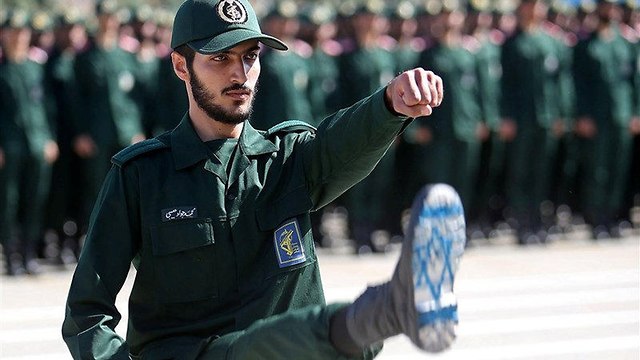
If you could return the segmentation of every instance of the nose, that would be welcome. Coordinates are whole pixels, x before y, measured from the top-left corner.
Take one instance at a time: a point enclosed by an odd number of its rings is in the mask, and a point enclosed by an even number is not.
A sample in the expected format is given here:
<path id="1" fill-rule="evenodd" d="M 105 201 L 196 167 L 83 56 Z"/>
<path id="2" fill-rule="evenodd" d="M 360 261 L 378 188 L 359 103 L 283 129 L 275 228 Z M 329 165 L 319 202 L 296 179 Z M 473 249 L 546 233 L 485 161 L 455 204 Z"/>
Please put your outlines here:
<path id="1" fill-rule="evenodd" d="M 250 66 L 242 60 L 238 60 L 234 62 L 232 72 L 232 80 L 235 84 L 236 83 L 244 84 L 247 80 L 248 79 L 247 74 L 250 68 Z"/>

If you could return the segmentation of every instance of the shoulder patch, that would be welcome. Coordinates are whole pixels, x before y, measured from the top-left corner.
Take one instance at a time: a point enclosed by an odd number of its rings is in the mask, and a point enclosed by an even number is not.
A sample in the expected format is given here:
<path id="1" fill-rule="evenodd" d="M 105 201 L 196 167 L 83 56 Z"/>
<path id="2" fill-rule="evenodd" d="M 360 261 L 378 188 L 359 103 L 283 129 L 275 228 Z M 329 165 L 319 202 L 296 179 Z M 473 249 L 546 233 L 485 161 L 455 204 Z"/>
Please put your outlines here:
<path id="1" fill-rule="evenodd" d="M 129 161 L 143 154 L 151 152 L 160 149 L 168 147 L 169 146 L 156 138 L 151 138 L 132 145 L 125 148 L 112 157 L 112 163 L 120 167 Z"/>
<path id="2" fill-rule="evenodd" d="M 297 120 L 287 120 L 276 125 L 272 127 L 266 131 L 265 136 L 268 137 L 279 132 L 293 132 L 310 131 L 313 133 L 315 133 L 317 129 L 311 125 L 303 121 Z"/>

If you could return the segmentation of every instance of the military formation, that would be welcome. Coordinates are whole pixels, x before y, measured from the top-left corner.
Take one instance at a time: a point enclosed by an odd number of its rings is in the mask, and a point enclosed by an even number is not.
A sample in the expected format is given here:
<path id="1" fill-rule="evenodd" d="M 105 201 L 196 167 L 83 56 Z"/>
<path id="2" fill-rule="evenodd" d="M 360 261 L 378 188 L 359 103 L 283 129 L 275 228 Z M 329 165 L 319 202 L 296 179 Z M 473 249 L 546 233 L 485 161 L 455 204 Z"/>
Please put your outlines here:
<path id="1" fill-rule="evenodd" d="M 348 233 L 357 253 L 383 251 L 375 236 L 381 232 L 391 239 L 402 234 L 402 216 L 416 192 L 425 183 L 442 182 L 452 184 L 463 198 L 470 238 L 493 236 L 499 223 L 511 228 L 520 244 L 545 242 L 551 233 L 571 230 L 557 221 L 569 213 L 574 222 L 586 222 L 595 239 L 620 236 L 629 225 L 629 210 L 640 201 L 640 20 L 637 1 L 587 0 L 580 2 L 535 0 L 291 1 L 255 1 L 264 32 L 284 40 L 291 50 L 284 53 L 264 49 L 261 54 L 262 75 L 251 121 L 256 129 L 267 129 L 286 119 L 299 119 L 317 126 L 323 118 L 384 86 L 399 72 L 418 66 L 434 71 L 443 78 L 446 96 L 442 105 L 430 118 L 416 118 L 378 164 L 373 173 L 327 208 L 348 210 Z M 114 154 L 126 146 L 175 128 L 188 107 L 184 85 L 172 72 L 169 43 L 174 10 L 140 5 L 135 8 L 122 7 L 112 0 L 99 1 L 90 13 L 4 9 L 0 16 L 0 233 L 7 274 L 39 273 L 38 257 L 53 257 L 63 263 L 72 262 L 78 255 L 94 202 Z M 324 238 L 321 213 L 314 215 L 316 239 Z"/>

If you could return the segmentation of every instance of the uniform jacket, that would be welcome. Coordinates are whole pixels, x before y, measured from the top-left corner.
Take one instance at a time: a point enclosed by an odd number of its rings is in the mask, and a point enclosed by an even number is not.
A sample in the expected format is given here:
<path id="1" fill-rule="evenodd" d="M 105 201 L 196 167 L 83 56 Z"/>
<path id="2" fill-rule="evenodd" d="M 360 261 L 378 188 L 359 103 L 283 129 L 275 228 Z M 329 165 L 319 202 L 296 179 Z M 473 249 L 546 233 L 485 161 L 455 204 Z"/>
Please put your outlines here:
<path id="1" fill-rule="evenodd" d="M 93 357 L 100 359 L 127 358 L 129 353 L 138 354 L 160 348 L 167 356 L 181 345 L 191 346 L 200 339 L 244 329 L 257 320 L 290 310 L 325 303 L 308 213 L 330 202 L 369 173 L 404 126 L 405 119 L 392 115 L 383 103 L 384 89 L 325 120 L 316 131 L 300 122 L 285 122 L 265 132 L 256 130 L 246 121 L 227 172 L 198 137 L 187 115 L 175 130 L 125 149 L 115 156 L 92 217 L 86 241 L 70 289 L 62 335 L 75 358 Z M 129 303 L 129 323 L 126 343 L 113 330 L 121 317 L 114 303 L 129 271 L 132 261 L 137 271 Z"/>

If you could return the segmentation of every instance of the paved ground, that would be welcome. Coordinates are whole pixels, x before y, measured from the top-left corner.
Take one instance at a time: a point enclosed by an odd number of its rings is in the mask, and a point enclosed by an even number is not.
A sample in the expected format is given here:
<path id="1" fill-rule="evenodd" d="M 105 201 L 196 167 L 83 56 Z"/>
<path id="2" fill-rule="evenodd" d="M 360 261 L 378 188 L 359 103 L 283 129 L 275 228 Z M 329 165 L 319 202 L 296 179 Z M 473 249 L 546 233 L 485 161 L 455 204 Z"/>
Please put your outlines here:
<path id="1" fill-rule="evenodd" d="M 379 359 L 480 359 L 609 360 L 640 360 L 640 236 L 632 236 L 622 240 L 594 242 L 589 240 L 558 241 L 544 246 L 519 247 L 507 244 L 470 247 L 463 258 L 456 286 L 459 302 L 459 318 L 458 339 L 451 350 L 440 355 L 430 356 L 419 352 L 402 336 L 389 340 Z M 65 299 L 72 269 L 50 270 L 39 277 L 14 279 L 0 275 L 0 360 L 52 359 L 70 359 L 60 336 L 60 326 L 63 316 Z M 332 254 L 321 250 L 320 259 L 328 301 L 349 300 L 358 295 L 368 283 L 383 281 L 390 276 L 398 256 L 397 250 L 385 255 L 352 256 Z M 126 295 L 132 283 L 128 281 L 118 301 L 120 310 L 126 311 Z M 120 326 L 117 332 L 124 334 L 125 328 Z"/>

